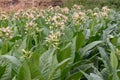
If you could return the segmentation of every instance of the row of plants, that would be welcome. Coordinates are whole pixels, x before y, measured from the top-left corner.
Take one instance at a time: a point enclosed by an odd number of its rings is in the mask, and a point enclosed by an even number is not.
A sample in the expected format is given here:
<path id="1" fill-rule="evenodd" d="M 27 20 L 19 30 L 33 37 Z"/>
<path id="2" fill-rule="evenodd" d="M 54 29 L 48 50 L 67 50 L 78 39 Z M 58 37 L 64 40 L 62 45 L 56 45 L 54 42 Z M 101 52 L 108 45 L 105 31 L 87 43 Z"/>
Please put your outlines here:
<path id="1" fill-rule="evenodd" d="M 108 8 L 106 6 L 101 9 L 97 8 L 87 10 L 83 9 L 83 6 L 74 5 L 71 9 L 67 8 L 68 7 L 60 8 L 59 6 L 53 7 L 49 7 L 46 9 L 39 9 L 41 10 L 36 9 L 20 10 L 16 12 L 6 13 L 2 11 L 0 13 L 0 80 L 119 80 L 120 76 L 120 67 L 119 63 L 120 57 L 120 13 Z"/>
<path id="2" fill-rule="evenodd" d="M 118 0 L 64 0 L 64 4 L 62 5 L 65 6 L 70 7 L 70 8 L 75 4 L 79 4 L 84 5 L 86 9 L 92 9 L 96 7 L 99 7 L 100 8 L 107 5 L 108 6 L 111 8 L 118 10 L 120 10 L 119 4 L 120 6 L 120 1 Z M 55 1 L 63 1 L 63 0 L 52 0 Z"/>

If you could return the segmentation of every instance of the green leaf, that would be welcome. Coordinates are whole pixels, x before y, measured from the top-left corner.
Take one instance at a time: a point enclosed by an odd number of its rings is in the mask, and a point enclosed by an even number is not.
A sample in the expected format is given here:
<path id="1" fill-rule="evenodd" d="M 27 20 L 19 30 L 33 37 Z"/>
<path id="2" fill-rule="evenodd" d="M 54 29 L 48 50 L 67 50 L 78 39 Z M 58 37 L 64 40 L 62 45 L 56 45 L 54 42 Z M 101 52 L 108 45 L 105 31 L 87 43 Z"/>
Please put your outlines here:
<path id="1" fill-rule="evenodd" d="M 91 72 L 89 76 L 87 73 L 86 73 L 82 71 L 81 72 L 87 79 L 88 80 L 103 80 L 99 75 L 92 73 Z"/>
<path id="2" fill-rule="evenodd" d="M 96 74 L 92 73 L 90 73 L 90 75 L 91 79 L 89 80 L 103 80 L 101 77 Z"/>
<path id="3" fill-rule="evenodd" d="M 77 72 L 73 74 L 68 77 L 67 80 L 80 80 L 82 76 L 82 73 L 81 72 Z"/>
<path id="4" fill-rule="evenodd" d="M 2 50 L 2 54 L 7 54 L 7 53 L 9 49 L 9 42 L 5 40 L 3 43 L 2 49 L 0 50 Z"/>
<path id="5" fill-rule="evenodd" d="M 0 80 L 5 71 L 6 67 L 7 66 L 0 66 Z"/>
<path id="6" fill-rule="evenodd" d="M 82 48 L 80 51 L 81 54 L 79 55 L 82 57 L 86 55 L 84 54 L 88 53 L 86 52 L 93 48 L 97 45 L 103 42 L 101 41 L 95 41 L 91 43 Z"/>
<path id="7" fill-rule="evenodd" d="M 85 41 L 85 40 L 84 36 L 82 32 L 78 32 L 76 36 L 76 51 L 77 51 L 84 45 Z"/>
<path id="8" fill-rule="evenodd" d="M 0 72 L 1 70 L 0 75 L 0 80 L 10 80 L 11 78 L 12 69 L 10 64 L 9 63 L 5 63 L 5 64 L 2 68 L 0 65 Z"/>
<path id="9" fill-rule="evenodd" d="M 1 56 L 7 59 L 12 63 L 18 67 L 19 67 L 21 63 L 20 62 L 16 57 L 8 55 L 5 55 Z"/>
<path id="10" fill-rule="evenodd" d="M 1 38 L 0 40 L 0 50 L 2 48 L 3 44 L 3 40 Z"/>
<path id="11" fill-rule="evenodd" d="M 34 78 L 38 79 L 43 80 L 43 77 L 40 72 L 39 65 L 39 58 L 41 54 L 37 53 L 33 53 L 30 59 L 29 61 L 28 59 L 28 63 L 31 74 L 31 78 L 34 79 Z M 32 62 L 32 66 L 31 64 Z"/>
<path id="12" fill-rule="evenodd" d="M 108 80 L 108 74 L 109 74 L 106 68 L 105 68 L 100 72 L 102 76 L 104 79 L 104 80 Z"/>
<path id="13" fill-rule="evenodd" d="M 53 55 L 55 51 L 55 49 L 50 49 L 48 50 L 41 55 L 39 61 L 40 67 L 40 71 L 44 78 L 46 80 L 53 78 L 53 76 L 56 76 L 54 75 L 53 74 L 51 78 L 51 74 L 54 70 L 58 63 L 57 60 L 56 55 Z M 57 73 L 56 74 L 57 76 Z M 58 73 L 58 75 L 59 75 L 59 74 Z"/>
<path id="14" fill-rule="evenodd" d="M 19 49 L 25 49 L 27 44 L 26 45 L 27 37 L 25 37 L 21 44 Z"/>
<path id="15" fill-rule="evenodd" d="M 26 45 L 27 37 L 25 37 L 20 46 L 18 49 L 18 52 L 21 52 L 23 48 L 24 49 L 25 49 L 27 45 L 27 43 Z"/>
<path id="16" fill-rule="evenodd" d="M 50 78 L 47 80 L 51 80 L 51 76 L 55 75 L 56 71 L 58 71 L 62 66 L 63 65 L 67 63 L 68 61 L 69 63 L 70 58 L 68 58 L 64 60 L 55 67 L 53 71 L 50 75 Z"/>
<path id="17" fill-rule="evenodd" d="M 105 67 L 110 71 L 108 72 L 112 72 L 112 66 L 111 68 L 110 60 L 107 54 L 104 49 L 105 48 L 99 47 L 98 48 L 98 49 L 103 60 Z"/>
<path id="18" fill-rule="evenodd" d="M 115 37 L 111 39 L 111 43 L 114 45 L 117 45 L 118 39 L 118 37 Z"/>
<path id="19" fill-rule="evenodd" d="M 12 79 L 13 80 L 17 80 L 15 75 Z"/>
<path id="20" fill-rule="evenodd" d="M 68 43 L 66 46 L 61 49 L 60 53 L 58 53 L 58 61 L 60 62 L 64 60 L 65 59 L 69 58 L 71 55 L 71 43 Z"/>
<path id="21" fill-rule="evenodd" d="M 70 58 L 68 58 L 62 61 L 62 62 L 58 64 L 56 69 L 59 68 L 64 64 L 69 61 L 70 61 Z"/>
<path id="22" fill-rule="evenodd" d="M 115 52 L 116 50 L 115 46 L 111 43 L 109 38 L 107 38 L 107 43 L 112 51 Z"/>
<path id="23" fill-rule="evenodd" d="M 14 36 L 17 36 L 19 33 L 18 27 L 16 26 L 12 27 L 14 28 Z"/>
<path id="24" fill-rule="evenodd" d="M 14 42 L 17 40 L 22 39 L 22 36 L 20 35 L 18 35 L 14 37 L 9 41 Z"/>
<path id="25" fill-rule="evenodd" d="M 111 51 L 110 58 L 111 61 L 111 65 L 113 69 L 113 80 L 119 80 L 119 78 L 117 74 L 117 70 L 118 62 L 117 55 L 116 57 L 115 52 Z"/>
<path id="26" fill-rule="evenodd" d="M 16 80 L 31 80 L 31 76 L 29 67 L 26 61 L 24 61 L 24 62 L 20 69 L 17 77 L 19 78 Z"/>
<path id="27" fill-rule="evenodd" d="M 73 40 L 72 44 L 71 42 L 66 45 L 66 46 L 61 49 L 59 53 L 57 53 L 57 56 L 59 63 L 63 61 L 68 58 L 70 58 L 69 62 L 62 65 L 60 69 L 61 69 L 61 79 L 64 79 L 67 75 L 70 69 L 70 66 L 73 64 L 75 52 L 75 42 L 74 41 L 76 40 Z M 72 47 L 72 48 L 71 49 L 71 47 Z"/>
<path id="28" fill-rule="evenodd" d="M 86 73 L 82 71 L 80 71 L 88 80 L 92 80 L 91 79 L 90 75 L 89 75 Z"/>
<path id="29" fill-rule="evenodd" d="M 111 63 L 112 68 L 117 69 L 118 64 L 118 60 L 117 57 L 114 52 L 111 51 L 110 57 Z"/>

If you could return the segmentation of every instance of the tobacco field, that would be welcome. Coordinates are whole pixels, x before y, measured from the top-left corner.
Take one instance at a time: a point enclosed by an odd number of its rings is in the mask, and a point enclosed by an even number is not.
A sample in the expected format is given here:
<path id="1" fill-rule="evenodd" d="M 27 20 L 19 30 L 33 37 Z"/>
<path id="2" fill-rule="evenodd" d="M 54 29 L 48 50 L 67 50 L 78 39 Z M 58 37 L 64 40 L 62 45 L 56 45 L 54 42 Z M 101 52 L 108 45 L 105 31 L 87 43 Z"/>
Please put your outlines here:
<path id="1" fill-rule="evenodd" d="M 5 13 L 7 12 L 0 11 L 0 80 L 120 80 L 120 23 L 120 15 L 119 11 L 117 11 L 110 9 L 106 6 L 102 8 L 97 8 L 85 10 L 83 6 L 74 5 L 71 9 L 64 7 L 62 8 L 58 6 L 54 7 L 49 7 L 45 9 L 35 9 L 19 10 L 16 12 Z"/>

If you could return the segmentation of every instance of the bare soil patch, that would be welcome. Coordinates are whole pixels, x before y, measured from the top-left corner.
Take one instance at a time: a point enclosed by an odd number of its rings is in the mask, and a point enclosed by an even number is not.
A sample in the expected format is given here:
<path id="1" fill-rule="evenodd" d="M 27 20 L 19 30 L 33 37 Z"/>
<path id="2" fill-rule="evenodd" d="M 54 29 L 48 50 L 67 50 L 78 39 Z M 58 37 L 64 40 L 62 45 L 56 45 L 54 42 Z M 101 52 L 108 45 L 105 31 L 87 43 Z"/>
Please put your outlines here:
<path id="1" fill-rule="evenodd" d="M 64 1 L 65 0 L 0 0 L 0 9 L 3 11 L 15 11 L 20 9 L 33 8 L 31 7 L 41 8 L 45 8 L 49 6 L 59 6 L 63 5 Z"/>

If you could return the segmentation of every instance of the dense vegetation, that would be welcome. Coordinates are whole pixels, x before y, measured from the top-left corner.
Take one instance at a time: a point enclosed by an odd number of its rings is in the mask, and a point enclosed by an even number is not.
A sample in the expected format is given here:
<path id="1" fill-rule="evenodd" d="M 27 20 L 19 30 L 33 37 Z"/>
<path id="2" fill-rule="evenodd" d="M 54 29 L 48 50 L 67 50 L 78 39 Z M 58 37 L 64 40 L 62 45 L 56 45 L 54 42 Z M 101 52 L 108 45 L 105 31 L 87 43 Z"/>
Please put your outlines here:
<path id="1" fill-rule="evenodd" d="M 118 10 L 120 10 L 120 0 L 63 0 L 61 1 L 66 1 L 64 2 L 64 6 L 70 7 L 75 4 L 79 4 L 84 5 L 86 9 L 92 9 L 96 7 L 99 7 L 100 8 L 104 6 L 109 6 L 111 8 Z M 60 1 L 60 0 L 52 0 L 55 1 Z"/>
<path id="2" fill-rule="evenodd" d="M 66 8 L 54 7 L 50 7 L 46 9 L 42 10 L 34 9 L 24 10 L 20 10 L 17 12 L 10 13 L 0 12 L 0 80 L 119 80 L 120 76 L 120 67 L 119 63 L 120 57 L 120 13 L 110 9 L 106 6 L 101 9 L 97 8 L 85 10 L 81 6 L 75 5 L 70 9 Z"/>

